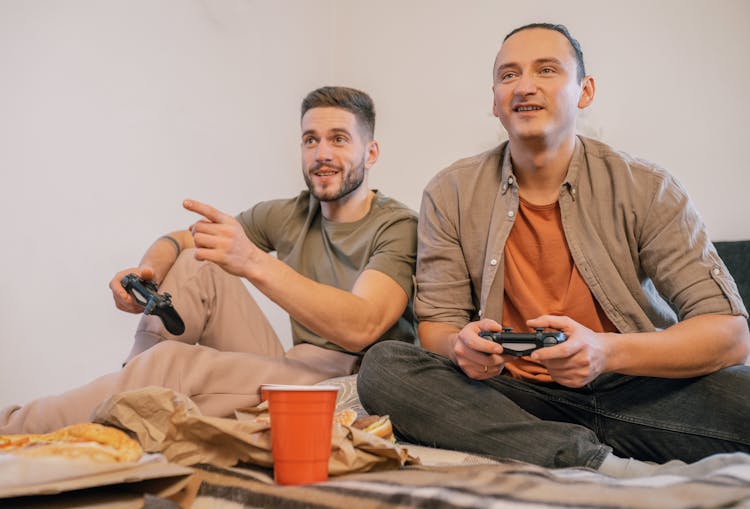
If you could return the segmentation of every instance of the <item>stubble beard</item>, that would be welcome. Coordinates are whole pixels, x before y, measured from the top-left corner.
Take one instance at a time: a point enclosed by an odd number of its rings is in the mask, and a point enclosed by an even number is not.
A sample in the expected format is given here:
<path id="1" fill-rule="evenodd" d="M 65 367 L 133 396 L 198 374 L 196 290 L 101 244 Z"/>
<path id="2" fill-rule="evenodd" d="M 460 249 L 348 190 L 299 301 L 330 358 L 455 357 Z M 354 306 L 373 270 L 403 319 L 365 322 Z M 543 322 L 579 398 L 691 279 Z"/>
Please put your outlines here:
<path id="1" fill-rule="evenodd" d="M 362 161 L 354 168 L 350 172 L 346 173 L 342 182 L 338 189 L 333 189 L 326 191 L 317 191 L 313 185 L 308 171 L 303 174 L 308 188 L 313 196 L 322 202 L 330 202 L 339 200 L 343 198 L 356 190 L 363 184 L 365 176 L 365 163 L 363 157 Z M 339 167 L 330 165 L 324 165 L 342 171 L 344 170 Z M 311 172 L 317 170 L 317 164 L 309 171 Z"/>

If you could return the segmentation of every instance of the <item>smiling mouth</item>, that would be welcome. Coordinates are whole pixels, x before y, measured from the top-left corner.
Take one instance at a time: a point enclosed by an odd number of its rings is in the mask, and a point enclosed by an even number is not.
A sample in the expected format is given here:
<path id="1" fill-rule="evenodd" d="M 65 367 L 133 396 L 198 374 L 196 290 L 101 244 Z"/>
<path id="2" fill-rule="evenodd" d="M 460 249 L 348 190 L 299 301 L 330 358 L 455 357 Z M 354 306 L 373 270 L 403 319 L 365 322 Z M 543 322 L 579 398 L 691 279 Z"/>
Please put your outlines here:
<path id="1" fill-rule="evenodd" d="M 337 170 L 326 168 L 322 169 L 316 170 L 310 173 L 315 176 L 318 177 L 326 177 L 335 175 L 339 172 Z"/>
<path id="2" fill-rule="evenodd" d="M 519 112 L 536 111 L 544 109 L 543 108 L 539 106 L 519 106 L 515 108 L 514 107 L 514 111 Z"/>
<path id="3" fill-rule="evenodd" d="M 343 168 L 337 166 L 330 163 L 326 163 L 321 161 L 317 161 L 310 169 L 309 174 L 316 177 L 329 177 L 337 174 L 343 171 Z"/>

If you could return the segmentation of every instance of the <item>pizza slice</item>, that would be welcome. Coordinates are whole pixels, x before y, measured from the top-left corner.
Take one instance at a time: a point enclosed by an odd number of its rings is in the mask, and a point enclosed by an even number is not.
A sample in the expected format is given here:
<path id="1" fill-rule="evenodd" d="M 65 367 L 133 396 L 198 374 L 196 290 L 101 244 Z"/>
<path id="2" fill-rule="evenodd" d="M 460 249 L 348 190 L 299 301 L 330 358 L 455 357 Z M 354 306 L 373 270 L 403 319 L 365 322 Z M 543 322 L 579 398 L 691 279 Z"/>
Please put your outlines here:
<path id="1" fill-rule="evenodd" d="M 122 462 L 135 462 L 142 456 L 143 451 L 138 442 L 119 429 L 94 423 L 80 423 L 45 434 L 30 434 L 0 435 L 0 453 L 9 453 L 29 457 L 41 457 L 48 456 L 89 459 L 95 462 L 109 463 Z"/>

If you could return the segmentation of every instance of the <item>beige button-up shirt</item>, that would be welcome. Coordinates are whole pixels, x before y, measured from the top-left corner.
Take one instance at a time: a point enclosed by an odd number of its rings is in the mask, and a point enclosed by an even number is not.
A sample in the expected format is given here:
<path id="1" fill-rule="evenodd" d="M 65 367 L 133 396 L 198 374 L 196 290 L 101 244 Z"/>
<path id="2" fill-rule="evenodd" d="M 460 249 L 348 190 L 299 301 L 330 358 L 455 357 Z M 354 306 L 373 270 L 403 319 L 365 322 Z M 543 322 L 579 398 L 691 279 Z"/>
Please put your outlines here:
<path id="1" fill-rule="evenodd" d="M 735 283 L 707 236 L 705 226 L 683 187 L 668 173 L 647 162 L 633 158 L 595 140 L 579 137 L 559 198 L 564 233 L 576 267 L 611 322 L 622 332 L 651 331 L 668 327 L 680 320 L 703 314 L 747 315 Z M 502 323 L 505 242 L 513 225 L 518 208 L 518 192 L 507 142 L 487 152 L 458 161 L 439 173 L 428 183 L 423 195 L 418 230 L 417 287 L 415 309 L 419 320 L 449 323 L 461 328 L 471 321 L 486 317 Z"/>

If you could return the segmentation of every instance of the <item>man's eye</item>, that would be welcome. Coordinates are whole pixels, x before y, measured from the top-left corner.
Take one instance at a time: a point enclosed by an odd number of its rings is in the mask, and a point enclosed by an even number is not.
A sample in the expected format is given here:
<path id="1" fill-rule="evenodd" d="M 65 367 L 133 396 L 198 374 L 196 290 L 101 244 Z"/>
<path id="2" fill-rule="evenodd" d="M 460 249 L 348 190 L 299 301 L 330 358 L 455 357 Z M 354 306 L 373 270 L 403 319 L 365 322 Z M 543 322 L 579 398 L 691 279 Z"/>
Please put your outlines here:
<path id="1" fill-rule="evenodd" d="M 503 73 L 500 77 L 501 81 L 506 81 L 515 77 L 516 75 L 516 73 L 512 72 L 505 72 L 507 73 Z"/>
<path id="2" fill-rule="evenodd" d="M 542 68 L 540 72 L 542 74 L 551 74 L 555 72 L 555 69 L 550 67 L 544 67 L 546 68 Z"/>
<path id="3" fill-rule="evenodd" d="M 303 145 L 312 145 L 316 143 L 316 139 L 311 137 L 307 138 L 304 138 L 302 141 Z"/>
<path id="4" fill-rule="evenodd" d="M 343 136 L 336 136 L 334 139 L 335 142 L 340 144 L 343 143 L 344 143 L 348 140 Z"/>

